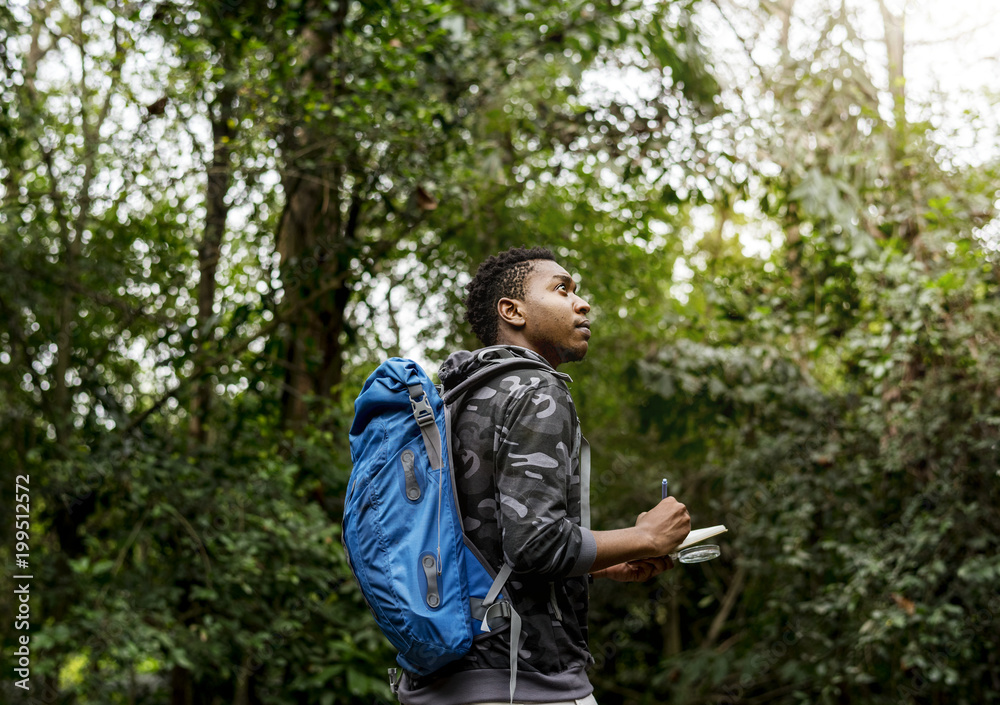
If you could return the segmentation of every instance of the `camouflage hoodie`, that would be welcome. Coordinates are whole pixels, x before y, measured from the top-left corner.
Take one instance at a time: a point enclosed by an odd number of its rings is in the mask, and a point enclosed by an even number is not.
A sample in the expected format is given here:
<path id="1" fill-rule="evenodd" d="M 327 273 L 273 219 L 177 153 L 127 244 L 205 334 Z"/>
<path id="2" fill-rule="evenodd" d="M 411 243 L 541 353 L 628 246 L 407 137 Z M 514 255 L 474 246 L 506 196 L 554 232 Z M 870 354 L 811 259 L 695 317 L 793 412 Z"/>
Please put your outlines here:
<path id="1" fill-rule="evenodd" d="M 588 573 L 597 554 L 593 534 L 581 525 L 580 426 L 564 375 L 551 368 L 508 371 L 467 395 L 464 409 L 453 409 L 453 455 L 460 507 L 466 534 L 496 570 L 505 560 L 514 570 L 504 591 L 522 618 L 522 641 L 518 653 L 517 702 L 580 699 L 593 692 L 585 670 L 593 661 L 587 646 Z M 398 696 L 404 705 L 452 705 L 509 699 L 509 633 L 507 627 L 476 638 L 470 654 L 427 677 L 404 674 Z M 451 389 L 483 365 L 479 352 L 461 351 L 450 356 L 439 372 L 444 389 Z M 516 356 L 545 361 L 533 351 L 514 346 L 503 346 Z"/>

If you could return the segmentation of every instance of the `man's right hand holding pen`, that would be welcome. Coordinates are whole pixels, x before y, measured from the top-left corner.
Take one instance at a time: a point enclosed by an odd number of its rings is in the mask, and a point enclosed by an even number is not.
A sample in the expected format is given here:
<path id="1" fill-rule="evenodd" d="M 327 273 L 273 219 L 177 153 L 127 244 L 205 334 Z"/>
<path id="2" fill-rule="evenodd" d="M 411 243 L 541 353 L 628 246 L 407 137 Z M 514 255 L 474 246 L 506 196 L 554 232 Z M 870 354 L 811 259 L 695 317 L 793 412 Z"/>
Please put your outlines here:
<path id="1" fill-rule="evenodd" d="M 593 532 L 597 546 L 597 556 L 590 572 L 596 577 L 605 577 L 622 581 L 646 580 L 673 566 L 669 556 L 685 539 L 691 531 L 690 516 L 685 506 L 674 498 L 667 496 L 667 485 L 665 480 L 662 485 L 660 502 L 649 510 L 638 515 L 634 528 Z"/>

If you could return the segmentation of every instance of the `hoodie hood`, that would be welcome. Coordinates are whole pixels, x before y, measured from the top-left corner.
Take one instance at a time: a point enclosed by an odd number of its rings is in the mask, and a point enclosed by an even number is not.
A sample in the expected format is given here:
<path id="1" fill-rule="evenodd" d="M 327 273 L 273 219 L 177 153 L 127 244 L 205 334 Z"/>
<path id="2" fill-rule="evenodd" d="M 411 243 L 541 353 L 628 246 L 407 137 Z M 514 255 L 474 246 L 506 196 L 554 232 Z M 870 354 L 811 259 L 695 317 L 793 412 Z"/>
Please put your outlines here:
<path id="1" fill-rule="evenodd" d="M 474 351 L 458 351 L 450 355 L 440 368 L 438 373 L 442 386 L 446 391 L 455 387 L 474 373 L 493 362 L 509 355 L 542 363 L 551 370 L 553 374 L 569 381 L 569 376 L 558 372 L 541 356 L 533 351 L 519 346 L 509 345 L 499 345 L 479 349 Z"/>

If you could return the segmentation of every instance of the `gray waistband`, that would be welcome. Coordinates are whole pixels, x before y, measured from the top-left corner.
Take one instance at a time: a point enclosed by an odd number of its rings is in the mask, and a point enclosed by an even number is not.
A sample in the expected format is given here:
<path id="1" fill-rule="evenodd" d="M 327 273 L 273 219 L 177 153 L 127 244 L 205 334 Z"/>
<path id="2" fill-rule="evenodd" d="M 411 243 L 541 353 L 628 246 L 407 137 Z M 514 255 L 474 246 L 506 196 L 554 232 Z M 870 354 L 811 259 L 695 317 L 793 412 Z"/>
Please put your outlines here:
<path id="1" fill-rule="evenodd" d="M 505 669 L 474 669 L 457 673 L 416 690 L 411 689 L 408 677 L 403 677 L 398 695 L 401 705 L 465 705 L 473 702 L 509 702 L 509 672 Z M 520 669 L 517 685 L 516 702 L 554 702 L 587 698 L 593 690 L 585 669 L 582 667 L 554 674 L 543 674 Z"/>

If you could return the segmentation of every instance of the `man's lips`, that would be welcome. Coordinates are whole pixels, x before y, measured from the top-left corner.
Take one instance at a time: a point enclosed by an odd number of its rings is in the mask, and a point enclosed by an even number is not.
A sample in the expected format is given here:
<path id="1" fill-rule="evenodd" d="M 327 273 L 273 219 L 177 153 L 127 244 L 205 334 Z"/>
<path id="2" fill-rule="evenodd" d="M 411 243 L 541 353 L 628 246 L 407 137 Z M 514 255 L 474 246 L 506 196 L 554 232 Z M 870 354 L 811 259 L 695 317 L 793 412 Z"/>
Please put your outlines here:
<path id="1" fill-rule="evenodd" d="M 577 328 L 586 331 L 587 338 L 589 338 L 591 334 L 590 325 L 590 320 L 585 320 L 576 325 Z"/>

